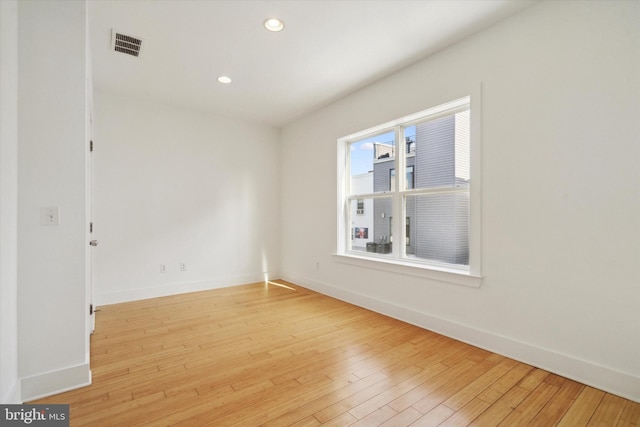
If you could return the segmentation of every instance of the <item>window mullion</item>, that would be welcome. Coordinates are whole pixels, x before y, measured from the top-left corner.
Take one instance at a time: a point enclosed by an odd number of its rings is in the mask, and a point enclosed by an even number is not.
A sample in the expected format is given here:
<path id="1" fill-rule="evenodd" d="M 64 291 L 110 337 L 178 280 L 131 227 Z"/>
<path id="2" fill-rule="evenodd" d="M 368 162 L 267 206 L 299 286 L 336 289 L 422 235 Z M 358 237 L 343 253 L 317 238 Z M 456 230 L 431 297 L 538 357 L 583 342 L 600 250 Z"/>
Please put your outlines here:
<path id="1" fill-rule="evenodd" d="M 344 213 L 345 218 L 345 222 L 346 226 L 344 232 L 343 231 L 344 247 L 348 250 L 352 250 L 351 230 L 353 226 L 352 221 L 353 223 L 350 206 L 351 200 L 346 198 L 343 206 L 345 214 Z"/>
<path id="2" fill-rule="evenodd" d="M 377 193 L 369 193 L 355 194 L 347 196 L 347 199 L 351 201 L 354 200 L 361 199 L 365 199 L 386 198 L 391 197 L 393 194 L 390 192 L 379 192 Z"/>
<path id="3" fill-rule="evenodd" d="M 342 222 L 338 224 L 338 249 L 345 251 L 351 250 L 351 234 L 350 230 L 352 221 L 349 206 L 350 202 L 347 196 L 350 194 L 351 182 L 351 171 L 350 165 L 351 161 L 350 150 L 350 145 L 348 141 L 338 140 L 338 205 L 338 217 L 342 218 Z"/>
<path id="4" fill-rule="evenodd" d="M 396 127 L 395 132 L 396 144 L 396 188 L 393 190 L 397 192 L 403 191 L 406 187 L 406 160 L 404 155 L 406 143 L 403 139 L 403 133 L 401 127 Z"/>
<path id="5" fill-rule="evenodd" d="M 403 243 L 405 238 L 403 230 L 404 218 L 403 198 L 401 193 L 406 187 L 406 163 L 404 154 L 405 152 L 405 142 L 403 139 L 403 129 L 399 126 L 395 126 L 395 144 L 396 148 L 395 159 L 396 175 L 393 199 L 393 228 L 392 232 L 395 237 L 392 247 L 392 253 L 395 258 L 403 258 L 405 250 Z"/>
<path id="6" fill-rule="evenodd" d="M 434 194 L 457 193 L 469 193 L 470 191 L 469 187 L 436 187 L 432 188 L 425 188 L 408 190 L 399 192 L 404 196 L 409 195 L 425 195 Z"/>

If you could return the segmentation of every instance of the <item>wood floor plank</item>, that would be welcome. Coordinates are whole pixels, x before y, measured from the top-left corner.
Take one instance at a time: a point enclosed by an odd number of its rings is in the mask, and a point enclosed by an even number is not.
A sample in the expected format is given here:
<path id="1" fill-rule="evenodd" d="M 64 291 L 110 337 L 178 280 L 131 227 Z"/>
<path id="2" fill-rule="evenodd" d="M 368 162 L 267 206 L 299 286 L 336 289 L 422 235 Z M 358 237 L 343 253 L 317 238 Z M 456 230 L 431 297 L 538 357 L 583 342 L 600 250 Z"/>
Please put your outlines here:
<path id="1" fill-rule="evenodd" d="M 478 398 L 474 398 L 458 410 L 450 417 L 439 426 L 448 427 L 467 426 L 480 415 L 486 411 L 486 410 L 491 404 Z"/>
<path id="2" fill-rule="evenodd" d="M 538 413 L 554 396 L 558 392 L 558 387 L 545 382 L 541 382 L 504 420 L 498 425 L 501 426 L 508 427 L 529 424 Z"/>
<path id="3" fill-rule="evenodd" d="M 620 421 L 625 404 L 625 399 L 606 393 L 600 404 L 586 426 L 615 426 Z"/>
<path id="4" fill-rule="evenodd" d="M 526 389 L 519 386 L 514 386 L 497 401 L 501 403 L 513 409 L 514 409 L 531 394 L 531 391 Z"/>
<path id="5" fill-rule="evenodd" d="M 410 425 L 477 426 L 561 425 L 566 426 L 639 426 L 640 405 L 528 365 L 331 298 L 290 283 L 279 282 L 283 285 L 258 283 L 100 307 L 91 344 L 92 385 L 41 399 L 32 403 L 66 403 L 70 405 L 70 426 L 249 426 L 341 426 L 352 425 L 401 427 Z"/>
<path id="6" fill-rule="evenodd" d="M 289 424 L 285 424 L 291 427 L 314 427 L 322 425 L 319 421 L 312 416 L 307 417 L 297 422 L 296 422 Z"/>
<path id="7" fill-rule="evenodd" d="M 324 422 L 330 420 L 355 407 L 390 388 L 396 383 L 401 381 L 410 376 L 415 375 L 420 369 L 414 366 L 410 367 L 397 371 L 392 375 L 377 383 L 346 398 L 318 412 L 314 415 L 319 421 Z"/>
<path id="8" fill-rule="evenodd" d="M 456 413 L 453 409 L 447 407 L 441 404 L 435 407 L 416 421 L 412 426 L 419 427 L 426 427 L 437 426 Z"/>
<path id="9" fill-rule="evenodd" d="M 378 426 L 383 423 L 395 416 L 397 414 L 394 410 L 387 406 L 384 406 L 368 414 L 350 426 L 359 427 Z"/>
<path id="10" fill-rule="evenodd" d="M 351 425 L 357 421 L 352 415 L 346 412 L 341 415 L 333 419 L 326 422 L 321 423 L 322 426 L 329 427 L 342 427 Z"/>
<path id="11" fill-rule="evenodd" d="M 467 425 L 475 427 L 496 426 L 500 424 L 512 411 L 513 413 L 513 408 L 506 404 L 498 400 L 484 411 L 471 422 Z"/>
<path id="12" fill-rule="evenodd" d="M 476 363 L 469 360 L 462 360 L 456 365 L 445 370 L 419 386 L 409 391 L 403 395 L 397 398 L 388 405 L 398 412 L 400 412 L 404 410 L 425 398 L 442 386 L 472 368 Z"/>
<path id="13" fill-rule="evenodd" d="M 586 426 L 593 414 L 599 406 L 605 394 L 604 392 L 590 387 L 585 387 L 575 401 L 567 411 L 557 426 L 563 427 Z"/>
<path id="14" fill-rule="evenodd" d="M 567 379 L 562 378 L 562 383 L 555 382 L 560 388 L 557 393 L 541 410 L 533 419 L 531 424 L 536 425 L 554 425 L 558 423 L 584 388 L 584 385 Z"/>
<path id="15" fill-rule="evenodd" d="M 405 410 L 397 414 L 381 424 L 380 423 L 380 427 L 403 427 L 412 425 L 416 421 L 424 415 L 411 407 L 410 407 Z"/>
<path id="16" fill-rule="evenodd" d="M 519 384 L 519 386 L 523 388 L 531 391 L 538 387 L 541 382 L 547 377 L 549 376 L 549 373 L 541 369 L 535 368 L 527 374 Z"/>
<path id="17" fill-rule="evenodd" d="M 517 363 L 514 361 L 509 359 L 505 359 L 493 367 L 492 367 L 477 378 L 466 385 L 456 393 L 443 402 L 448 407 L 457 411 L 473 399 L 510 370 Z"/>
<path id="18" fill-rule="evenodd" d="M 356 377 L 348 381 L 349 384 L 325 394 L 312 401 L 291 410 L 287 413 L 273 419 L 263 424 L 266 426 L 271 426 L 275 427 L 290 424 L 301 417 L 308 417 L 330 407 L 354 394 L 382 381 L 389 377 L 381 372 L 378 372 L 366 378 L 360 379 Z M 351 416 L 349 418 L 355 420 L 355 417 Z"/>
<path id="19" fill-rule="evenodd" d="M 430 379 L 447 369 L 443 364 L 435 364 L 428 368 L 419 372 L 406 380 L 401 382 L 355 407 L 349 411 L 355 418 L 360 419 L 371 413 L 379 408 L 384 406 L 418 386 L 428 381 Z"/>
<path id="20" fill-rule="evenodd" d="M 493 367 L 493 363 L 485 360 L 475 365 L 465 372 L 446 383 L 424 398 L 412 405 L 416 409 L 425 414 L 441 404 L 464 388 L 466 386 L 474 381 L 485 372 Z"/>
<path id="21" fill-rule="evenodd" d="M 532 371 L 532 367 L 528 365 L 516 362 L 516 365 L 503 376 L 479 394 L 479 398 L 489 403 L 493 403 L 505 394 L 509 390 L 513 387 Z"/>
<path id="22" fill-rule="evenodd" d="M 625 406 L 622 412 L 620 419 L 615 427 L 623 427 L 640 426 L 640 403 L 630 401 L 626 401 Z"/>

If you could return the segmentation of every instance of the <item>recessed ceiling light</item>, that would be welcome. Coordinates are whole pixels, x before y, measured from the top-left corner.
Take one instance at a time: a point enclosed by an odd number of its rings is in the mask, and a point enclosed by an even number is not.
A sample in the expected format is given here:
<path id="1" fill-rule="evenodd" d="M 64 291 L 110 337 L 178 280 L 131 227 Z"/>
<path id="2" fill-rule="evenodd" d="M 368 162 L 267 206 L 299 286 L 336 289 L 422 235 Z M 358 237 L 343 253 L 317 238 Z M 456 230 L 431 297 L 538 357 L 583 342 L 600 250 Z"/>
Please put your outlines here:
<path id="1" fill-rule="evenodd" d="M 227 84 L 228 84 L 232 82 L 231 78 L 230 78 L 227 76 L 221 76 L 217 79 L 220 83 Z"/>
<path id="2" fill-rule="evenodd" d="M 278 32 L 283 30 L 284 28 L 284 22 L 277 18 L 270 18 L 266 20 L 265 19 L 264 24 L 265 28 L 270 31 L 274 32 Z"/>

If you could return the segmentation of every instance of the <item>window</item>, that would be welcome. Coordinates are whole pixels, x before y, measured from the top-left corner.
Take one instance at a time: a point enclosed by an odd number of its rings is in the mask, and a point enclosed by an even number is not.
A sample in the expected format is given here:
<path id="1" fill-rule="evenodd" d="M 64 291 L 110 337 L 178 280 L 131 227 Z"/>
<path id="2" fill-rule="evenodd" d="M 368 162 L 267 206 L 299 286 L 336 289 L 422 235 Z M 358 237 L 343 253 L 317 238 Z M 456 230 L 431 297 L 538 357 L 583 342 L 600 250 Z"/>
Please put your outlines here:
<path id="1" fill-rule="evenodd" d="M 405 244 L 406 246 L 410 246 L 410 217 L 406 217 L 405 220 Z M 389 227 L 391 232 L 389 241 L 390 240 L 392 243 L 393 239 L 392 231 L 393 229 L 393 219 L 391 216 L 389 219 L 390 223 Z"/>
<path id="2" fill-rule="evenodd" d="M 405 228 L 405 244 L 406 246 L 410 246 L 410 217 L 406 217 Z"/>
<path id="3" fill-rule="evenodd" d="M 339 140 L 340 158 L 344 160 L 338 174 L 341 182 L 339 220 L 339 234 L 339 256 L 352 254 L 384 262 L 399 262 L 404 265 L 441 269 L 468 274 L 479 274 L 478 231 L 471 226 L 478 225 L 479 208 L 472 208 L 472 183 L 479 175 L 479 170 L 471 168 L 471 102 L 469 96 Z M 368 231 L 366 245 L 352 233 L 353 228 L 366 225 Z M 352 214 L 354 210 L 359 217 L 357 225 Z M 405 170 L 405 174 L 396 175 L 396 170 Z M 371 209 L 364 209 L 365 201 L 370 205 Z M 394 236 L 398 236 L 395 241 L 405 243 L 394 245 Z M 402 218 L 400 222 L 391 219 Z"/>
<path id="4" fill-rule="evenodd" d="M 410 189 L 414 188 L 414 181 L 413 176 L 414 166 L 407 166 L 406 169 L 406 189 Z M 390 170 L 389 188 L 392 192 L 395 187 L 395 168 Z"/>

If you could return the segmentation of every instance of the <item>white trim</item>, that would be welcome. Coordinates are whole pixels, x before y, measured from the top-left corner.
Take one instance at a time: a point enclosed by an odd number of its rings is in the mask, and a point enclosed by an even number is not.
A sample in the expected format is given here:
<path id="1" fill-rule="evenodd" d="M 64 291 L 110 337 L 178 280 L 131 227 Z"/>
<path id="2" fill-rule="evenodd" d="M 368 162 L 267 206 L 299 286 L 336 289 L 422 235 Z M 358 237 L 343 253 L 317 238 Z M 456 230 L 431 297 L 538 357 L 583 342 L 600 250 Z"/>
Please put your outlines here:
<path id="1" fill-rule="evenodd" d="M 435 119 L 443 115 L 449 115 L 467 107 L 470 101 L 470 95 L 465 97 L 441 104 L 435 106 L 385 123 L 339 138 L 339 142 L 343 144 L 370 137 L 376 136 L 380 134 L 388 132 L 394 127 L 414 124 L 414 122 L 421 122 L 426 118 Z"/>
<path id="2" fill-rule="evenodd" d="M 18 377 L 18 313 L 17 305 L 18 285 L 17 255 L 18 241 L 17 227 L 18 221 L 18 85 L 19 78 L 18 61 L 18 0 L 0 1 L 0 200 L 0 344 L 0 403 L 5 404 L 20 403 L 20 383 Z"/>
<path id="3" fill-rule="evenodd" d="M 484 330 L 398 305 L 394 304 L 318 281 L 304 279 L 288 272 L 282 274 L 283 280 L 303 286 L 315 291 L 414 325 L 438 333 L 539 368 L 602 390 L 636 402 L 640 402 L 640 377 L 568 355 Z"/>
<path id="4" fill-rule="evenodd" d="M 21 401 L 26 402 L 86 386 L 91 385 L 92 379 L 90 368 L 88 363 L 40 374 L 21 379 Z"/>
<path id="5" fill-rule="evenodd" d="M 265 277 L 265 272 L 261 272 L 249 275 L 218 278 L 214 280 L 209 280 L 189 282 L 182 282 L 159 285 L 150 285 L 149 287 L 129 289 L 119 291 L 101 292 L 97 290 L 94 299 L 96 307 L 112 304 L 160 297 L 227 287 L 249 283 L 263 282 Z M 272 273 L 267 273 L 271 278 Z"/>
<path id="6" fill-rule="evenodd" d="M 342 262 L 363 266 L 365 261 L 369 260 L 368 267 L 433 279 L 451 283 L 476 287 L 480 287 L 482 271 L 481 243 L 482 207 L 481 201 L 482 173 L 482 149 L 482 83 L 477 83 L 464 97 L 437 105 L 422 111 L 402 117 L 337 139 L 337 220 L 336 257 L 342 257 Z M 349 143 L 394 130 L 398 153 L 406 152 L 404 135 L 400 135 L 400 130 L 415 123 L 433 120 L 439 117 L 466 110 L 470 110 L 470 183 L 470 188 L 447 188 L 402 190 L 406 177 L 403 173 L 395 182 L 395 190 L 366 194 L 351 194 L 350 182 Z M 394 211 L 400 213 L 399 218 L 406 218 L 405 206 L 402 202 L 406 196 L 445 192 L 468 192 L 470 198 L 469 215 L 470 226 L 469 239 L 469 264 L 468 271 L 451 269 L 446 266 L 441 267 L 430 263 L 417 262 L 413 259 L 406 257 L 406 247 L 394 245 L 391 259 L 374 256 L 370 254 L 354 254 L 350 249 L 351 211 L 347 205 L 353 199 L 391 197 Z M 404 230 L 403 221 L 396 221 L 392 232 L 393 236 L 403 236 Z M 399 155 L 395 160 L 397 169 L 405 171 L 405 156 Z"/>
<path id="7" fill-rule="evenodd" d="M 483 171 L 482 166 L 482 139 L 483 134 L 482 117 L 482 85 L 480 82 L 470 93 L 470 137 L 471 141 L 470 148 L 470 204 L 469 219 L 470 223 L 469 246 L 469 267 L 471 275 L 481 276 L 482 272 L 482 175 Z"/>
<path id="8" fill-rule="evenodd" d="M 469 272 L 450 268 L 431 265 L 423 265 L 416 262 L 406 262 L 402 259 L 388 258 L 378 257 L 372 254 L 365 256 L 361 256 L 351 253 L 344 254 L 332 254 L 334 260 L 338 262 L 364 268 L 375 269 L 401 274 L 413 276 L 450 283 L 478 288 L 482 282 L 482 277 L 470 274 Z"/>
<path id="9" fill-rule="evenodd" d="M 11 388 L 7 395 L 2 397 L 0 401 L 1 404 L 22 404 L 23 402 L 21 398 L 21 384 L 18 379 L 11 387 Z"/>

